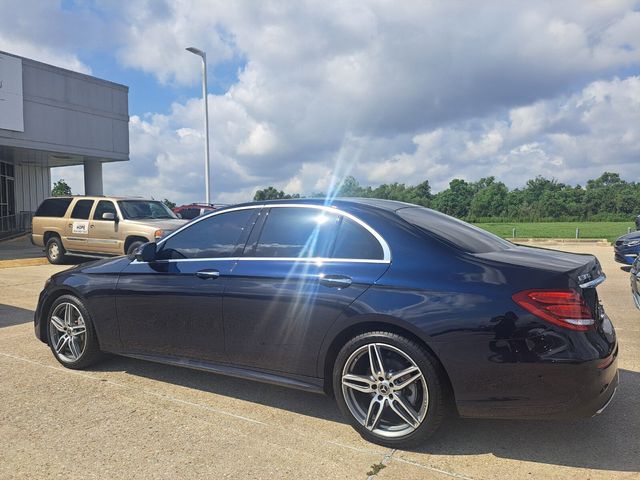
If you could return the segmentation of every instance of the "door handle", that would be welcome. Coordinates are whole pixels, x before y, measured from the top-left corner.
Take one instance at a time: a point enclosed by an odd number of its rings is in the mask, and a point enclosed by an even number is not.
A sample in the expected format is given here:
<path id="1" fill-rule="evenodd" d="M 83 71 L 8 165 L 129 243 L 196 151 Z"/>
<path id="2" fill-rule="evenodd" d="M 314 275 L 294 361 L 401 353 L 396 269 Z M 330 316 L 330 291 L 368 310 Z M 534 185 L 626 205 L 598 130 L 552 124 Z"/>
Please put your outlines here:
<path id="1" fill-rule="evenodd" d="M 214 279 L 219 277 L 221 273 L 217 270 L 210 269 L 212 270 L 203 270 L 199 271 L 195 274 L 198 278 L 205 279 Z"/>
<path id="2" fill-rule="evenodd" d="M 329 287 L 340 288 L 344 288 L 348 287 L 352 284 L 352 280 L 350 277 L 342 275 L 325 275 L 320 278 L 320 283 L 325 286 Z"/>

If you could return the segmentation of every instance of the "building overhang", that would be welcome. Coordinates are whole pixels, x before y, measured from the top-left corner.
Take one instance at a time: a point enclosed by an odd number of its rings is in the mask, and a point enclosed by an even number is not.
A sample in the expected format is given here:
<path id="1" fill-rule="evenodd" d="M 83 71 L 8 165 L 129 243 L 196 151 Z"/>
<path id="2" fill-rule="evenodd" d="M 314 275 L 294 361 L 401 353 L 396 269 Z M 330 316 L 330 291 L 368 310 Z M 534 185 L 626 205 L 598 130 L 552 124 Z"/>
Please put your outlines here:
<path id="1" fill-rule="evenodd" d="M 117 156 L 121 158 L 114 158 L 114 155 L 107 156 L 103 155 L 93 155 L 86 152 L 81 154 L 68 151 L 44 150 L 6 145 L 5 139 L 2 139 L 0 146 L 0 159 L 15 164 L 31 164 L 48 167 L 59 167 L 79 165 L 83 165 L 85 160 L 95 160 L 103 163 L 108 162 L 126 161 L 130 159 L 126 155 Z"/>

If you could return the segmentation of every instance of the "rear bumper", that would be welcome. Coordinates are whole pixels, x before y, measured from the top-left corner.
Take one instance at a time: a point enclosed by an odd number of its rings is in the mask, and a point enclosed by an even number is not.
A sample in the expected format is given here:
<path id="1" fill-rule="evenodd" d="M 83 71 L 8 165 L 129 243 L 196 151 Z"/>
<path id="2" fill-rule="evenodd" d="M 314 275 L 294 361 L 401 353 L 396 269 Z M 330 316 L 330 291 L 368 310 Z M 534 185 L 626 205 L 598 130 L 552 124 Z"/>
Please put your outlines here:
<path id="1" fill-rule="evenodd" d="M 559 412 L 558 418 L 583 418 L 592 417 L 601 414 L 609 405 L 612 401 L 619 383 L 619 374 L 617 366 L 617 346 L 615 356 L 612 363 L 606 369 L 602 369 L 595 377 L 589 388 L 585 389 L 585 391 L 572 402 L 568 409 L 563 412 Z"/>
<path id="2" fill-rule="evenodd" d="M 540 379 L 537 387 L 538 393 L 535 397 L 515 396 L 487 399 L 483 401 L 457 402 L 458 412 L 463 417 L 511 419 L 551 419 L 572 420 L 592 417 L 602 412 L 611 402 L 619 382 L 617 363 L 617 345 L 615 351 L 608 358 L 577 364 L 567 364 L 545 365 L 538 370 Z"/>

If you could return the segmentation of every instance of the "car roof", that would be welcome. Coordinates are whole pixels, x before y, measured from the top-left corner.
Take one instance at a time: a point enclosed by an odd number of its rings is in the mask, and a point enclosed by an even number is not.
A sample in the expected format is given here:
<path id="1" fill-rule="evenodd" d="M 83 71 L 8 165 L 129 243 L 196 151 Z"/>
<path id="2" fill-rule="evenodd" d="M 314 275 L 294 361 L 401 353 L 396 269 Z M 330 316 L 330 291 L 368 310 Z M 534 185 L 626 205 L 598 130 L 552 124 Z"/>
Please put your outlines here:
<path id="1" fill-rule="evenodd" d="M 282 199 L 275 200 L 257 201 L 233 205 L 224 208 L 235 208 L 249 206 L 256 206 L 263 205 L 267 207 L 274 204 L 289 204 L 293 206 L 302 204 L 309 205 L 318 205 L 335 206 L 340 208 L 359 207 L 363 207 L 367 209 L 380 209 L 394 212 L 402 208 L 413 207 L 417 207 L 417 205 L 399 201 L 382 199 L 353 197 L 337 197 L 333 199 L 328 199 L 322 197 L 318 198 Z"/>
<path id="2" fill-rule="evenodd" d="M 76 198 L 81 199 L 104 200 L 113 200 L 117 201 L 126 200 L 157 201 L 160 201 L 143 197 L 133 196 L 118 196 L 96 195 L 65 195 L 63 196 L 52 196 L 45 199 L 45 200 L 54 199 L 72 199 Z"/>

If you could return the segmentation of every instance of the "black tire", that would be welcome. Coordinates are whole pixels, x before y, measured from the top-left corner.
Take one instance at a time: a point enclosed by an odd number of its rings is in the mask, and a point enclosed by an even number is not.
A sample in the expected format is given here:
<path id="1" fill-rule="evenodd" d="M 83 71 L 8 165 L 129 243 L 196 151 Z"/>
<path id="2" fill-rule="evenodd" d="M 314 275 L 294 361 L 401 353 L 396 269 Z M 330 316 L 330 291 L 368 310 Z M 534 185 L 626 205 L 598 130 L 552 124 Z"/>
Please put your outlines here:
<path id="1" fill-rule="evenodd" d="M 45 247 L 45 251 L 48 261 L 52 264 L 58 265 L 64 263 L 66 259 L 66 251 L 62 243 L 61 239 L 57 236 L 52 236 L 47 242 Z"/>
<path id="2" fill-rule="evenodd" d="M 146 242 L 137 240 L 133 242 L 129 245 L 129 246 L 126 253 L 128 255 L 133 255 L 138 248 Z"/>
<path id="3" fill-rule="evenodd" d="M 395 333 L 377 331 L 362 334 L 353 338 L 345 344 L 338 354 L 333 368 L 333 388 L 338 407 L 352 426 L 368 441 L 392 448 L 403 448 L 412 447 L 422 443 L 429 437 L 434 434 L 448 413 L 450 404 L 447 383 L 441 366 L 437 359 L 420 345 L 415 342 Z M 373 393 L 354 392 L 348 401 L 344 396 L 350 394 L 343 391 L 342 376 L 346 363 L 361 354 L 359 362 L 368 362 L 369 355 L 361 352 L 373 343 L 390 352 L 388 362 L 393 362 L 393 356 L 398 355 L 397 350 L 409 357 L 419 369 L 426 384 L 426 408 L 421 401 L 417 401 L 425 413 L 419 424 L 406 434 L 393 437 L 375 433 L 376 425 L 381 425 L 385 417 L 393 425 L 394 417 L 399 424 L 404 423 L 393 411 L 391 405 L 400 395 L 406 402 L 405 394 L 406 390 L 395 391 L 388 393 L 388 398 L 384 399 L 378 394 L 383 392 L 381 383 L 373 387 Z M 374 398 L 382 399 L 388 403 L 382 403 L 383 415 L 378 422 L 374 421 L 371 430 L 364 426 L 354 415 L 347 404 L 349 400 L 353 406 L 355 396 L 360 396 L 363 405 L 371 399 L 372 406 Z M 425 387 L 420 378 L 411 389 L 420 392 Z M 394 373 L 389 367 L 390 376 Z M 349 388 L 345 387 L 346 392 L 350 392 Z M 424 391 L 421 398 L 424 402 Z M 370 377 L 376 383 L 375 377 Z"/>
<path id="4" fill-rule="evenodd" d="M 54 357 L 64 366 L 71 369 L 83 369 L 94 364 L 101 359 L 103 355 L 100 350 L 99 345 L 91 317 L 88 311 L 81 300 L 72 295 L 62 295 L 54 301 L 48 312 L 47 320 L 47 340 Z M 63 348 L 59 351 L 56 350 L 56 340 L 60 340 L 60 337 L 65 335 L 55 326 L 53 320 L 54 313 L 65 308 L 67 304 L 73 305 L 81 316 L 85 329 L 84 337 L 80 339 L 85 343 L 80 350 L 81 352 L 76 359 L 71 360 L 65 353 L 67 351 L 71 352 L 69 348 Z M 76 326 L 80 323 L 76 322 Z"/>

